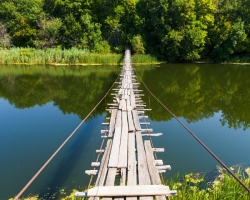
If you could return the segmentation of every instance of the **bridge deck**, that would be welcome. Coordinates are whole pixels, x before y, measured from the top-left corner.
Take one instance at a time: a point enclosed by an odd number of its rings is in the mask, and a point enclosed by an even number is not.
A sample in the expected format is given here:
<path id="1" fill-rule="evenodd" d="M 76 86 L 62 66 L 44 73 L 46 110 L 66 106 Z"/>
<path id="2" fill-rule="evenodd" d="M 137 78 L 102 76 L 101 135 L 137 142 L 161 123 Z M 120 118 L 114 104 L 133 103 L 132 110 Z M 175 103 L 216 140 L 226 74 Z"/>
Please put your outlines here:
<path id="1" fill-rule="evenodd" d="M 168 196 L 176 195 L 176 191 L 171 191 L 168 186 L 164 186 L 161 181 L 159 174 L 172 168 L 168 165 L 163 165 L 162 160 L 155 160 L 154 152 L 161 152 L 165 150 L 163 148 L 152 148 L 150 140 L 143 140 L 143 136 L 159 136 L 162 134 L 157 134 L 149 133 L 153 130 L 146 127 L 149 123 L 145 121 L 144 111 L 147 110 L 140 97 L 142 95 L 138 89 L 138 83 L 136 83 L 135 76 L 131 64 L 130 51 L 126 49 L 125 56 L 125 60 L 121 74 L 118 88 L 113 90 L 117 92 L 114 96 L 114 103 L 110 104 L 110 110 L 111 115 L 109 123 L 103 125 L 108 125 L 108 129 L 100 132 L 103 134 L 102 138 L 108 138 L 106 147 L 104 151 L 102 150 L 96 151 L 100 153 L 104 152 L 101 163 L 92 163 L 92 166 L 98 166 L 100 170 L 86 170 L 86 173 L 90 175 L 97 175 L 97 177 L 94 188 L 90 189 L 85 193 L 77 192 L 76 196 L 83 196 L 97 199 L 101 198 L 105 200 L 110 200 L 113 198 L 119 200 L 121 199 L 136 200 L 138 196 L 142 200 L 153 200 L 154 196 L 158 200 L 164 199 Z M 144 125 L 146 128 L 142 128 Z"/>

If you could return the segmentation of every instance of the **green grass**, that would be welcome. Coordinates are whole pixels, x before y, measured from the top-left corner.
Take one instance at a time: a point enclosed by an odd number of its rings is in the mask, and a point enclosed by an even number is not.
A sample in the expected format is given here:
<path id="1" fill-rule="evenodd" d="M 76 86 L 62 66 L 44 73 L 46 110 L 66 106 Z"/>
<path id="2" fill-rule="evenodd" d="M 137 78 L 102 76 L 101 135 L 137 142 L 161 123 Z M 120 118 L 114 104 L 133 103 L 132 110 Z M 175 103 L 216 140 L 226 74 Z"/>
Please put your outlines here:
<path id="1" fill-rule="evenodd" d="M 12 48 L 10 49 L 0 49 L 0 64 L 3 65 L 19 64 L 42 65 L 120 65 L 123 63 L 124 55 L 122 54 L 113 54 L 115 53 L 103 54 L 90 53 L 87 51 L 74 48 L 66 50 L 64 50 L 53 48 L 45 50 L 30 48 Z M 131 57 L 133 63 L 159 63 L 155 57 L 148 55 L 135 55 Z"/>
<path id="2" fill-rule="evenodd" d="M 167 181 L 166 184 L 169 185 L 172 190 L 177 190 L 178 194 L 177 196 L 170 198 L 174 200 L 176 199 L 197 200 L 222 200 L 220 199 L 227 200 L 249 200 L 250 196 L 248 192 L 228 173 L 224 171 L 221 167 L 218 167 L 218 175 L 214 181 L 208 182 L 204 175 L 196 174 L 191 174 L 185 175 L 185 177 L 181 180 L 178 179 L 178 175 L 173 179 L 171 181 Z M 236 175 L 250 188 L 250 168 L 246 168 L 244 172 L 241 168 L 230 168 L 235 171 Z"/>
<path id="3" fill-rule="evenodd" d="M 150 55 L 144 54 L 136 54 L 132 56 L 132 63 L 135 64 L 157 64 L 162 63 L 155 57 Z"/>
<path id="4" fill-rule="evenodd" d="M 178 195 L 169 198 L 175 200 L 181 200 L 179 199 L 186 200 L 250 200 L 250 196 L 248 193 L 233 177 L 220 167 L 217 167 L 217 175 L 214 180 L 209 182 L 207 177 L 203 174 L 195 173 L 191 173 L 186 175 L 180 179 L 179 178 L 178 174 L 173 178 L 169 181 L 166 181 L 166 185 L 169 185 L 171 190 L 177 190 Z M 234 168 L 230 167 L 240 179 L 250 188 L 250 168 L 246 168 L 244 171 L 242 168 Z M 73 190 L 70 195 L 64 197 L 58 198 L 61 200 L 82 200 L 85 198 L 76 198 L 74 195 L 77 190 Z M 23 200 L 38 200 L 37 196 L 33 196 L 31 197 L 23 198 Z"/>

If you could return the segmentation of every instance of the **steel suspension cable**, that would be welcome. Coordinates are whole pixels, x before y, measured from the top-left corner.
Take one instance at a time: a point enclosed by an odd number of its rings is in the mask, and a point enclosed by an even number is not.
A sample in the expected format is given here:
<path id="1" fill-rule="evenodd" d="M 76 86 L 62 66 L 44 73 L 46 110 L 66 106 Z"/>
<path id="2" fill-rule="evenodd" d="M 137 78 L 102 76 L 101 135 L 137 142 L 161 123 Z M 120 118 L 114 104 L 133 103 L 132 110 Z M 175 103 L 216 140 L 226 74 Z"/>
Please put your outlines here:
<path id="1" fill-rule="evenodd" d="M 57 154 L 69 140 L 81 126 L 86 120 L 93 112 L 99 105 L 107 96 L 111 90 L 114 86 L 119 77 L 119 75 L 115 81 L 114 81 L 112 85 L 107 92 L 102 98 L 90 112 L 81 122 L 75 129 L 68 137 L 59 147 L 52 155 L 44 164 L 30 180 L 19 193 L 15 196 L 14 200 L 18 200 L 20 197 L 27 189 L 39 175 L 43 170 Z"/>
<path id="2" fill-rule="evenodd" d="M 212 152 L 197 136 L 185 125 L 181 122 L 179 118 L 177 118 L 175 114 L 170 111 L 157 97 L 152 93 L 142 79 L 139 75 L 135 69 L 137 76 L 143 84 L 148 91 L 163 107 L 183 126 L 183 128 L 191 134 L 199 144 L 201 144 L 203 148 L 205 148 L 208 153 L 221 164 L 228 173 L 232 176 L 241 184 L 244 189 L 248 191 L 249 195 L 250 193 L 250 189 L 234 174 L 232 170 L 228 167 Z"/>

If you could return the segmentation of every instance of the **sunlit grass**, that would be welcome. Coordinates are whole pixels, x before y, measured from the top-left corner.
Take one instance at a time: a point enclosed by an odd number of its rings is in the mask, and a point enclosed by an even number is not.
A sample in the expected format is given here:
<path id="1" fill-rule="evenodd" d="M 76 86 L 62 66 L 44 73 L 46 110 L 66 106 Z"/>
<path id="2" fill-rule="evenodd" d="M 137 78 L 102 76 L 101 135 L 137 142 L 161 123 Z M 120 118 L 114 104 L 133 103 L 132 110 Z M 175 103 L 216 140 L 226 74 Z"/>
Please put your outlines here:
<path id="1" fill-rule="evenodd" d="M 218 167 L 218 175 L 215 180 L 211 182 L 207 182 L 205 175 L 196 174 L 190 173 L 192 174 L 185 175 L 183 179 L 180 181 L 178 175 L 170 181 L 167 181 L 166 184 L 169 185 L 172 190 L 177 190 L 178 194 L 176 197 L 172 197 L 172 199 L 179 199 L 196 200 L 200 199 L 201 200 L 221 199 L 240 200 L 250 200 L 250 195 L 230 174 L 220 167 Z M 242 181 L 250 188 L 250 168 L 246 168 L 244 172 L 241 168 L 231 168 Z"/>
<path id="2" fill-rule="evenodd" d="M 119 65 L 123 64 L 124 57 L 123 54 L 113 54 L 115 53 L 103 54 L 91 53 L 86 50 L 82 50 L 74 48 L 70 49 L 64 50 L 53 48 L 44 50 L 40 49 L 26 48 L 12 48 L 10 49 L 0 49 L 0 64 L 3 65 L 19 64 L 42 65 Z M 142 64 L 159 63 L 155 57 L 148 55 L 132 55 L 132 62 Z"/>
<path id="3" fill-rule="evenodd" d="M 181 199 L 186 200 L 245 200 L 249 200 L 250 196 L 248 192 L 228 173 L 223 169 L 221 167 L 217 167 L 218 174 L 212 182 L 208 182 L 208 178 L 205 174 L 193 173 L 187 174 L 180 179 L 178 174 L 173 178 L 169 181 L 166 181 L 166 185 L 169 185 L 171 190 L 177 190 L 177 196 L 170 197 L 170 199 L 177 200 Z M 243 171 L 242 168 L 231 168 L 240 179 L 250 188 L 250 168 L 247 168 Z M 82 200 L 85 198 L 76 198 L 74 195 L 77 190 L 73 190 L 68 196 L 60 197 L 59 200 Z M 29 197 L 22 199 L 24 200 L 37 200 L 39 199 L 37 195 Z"/>

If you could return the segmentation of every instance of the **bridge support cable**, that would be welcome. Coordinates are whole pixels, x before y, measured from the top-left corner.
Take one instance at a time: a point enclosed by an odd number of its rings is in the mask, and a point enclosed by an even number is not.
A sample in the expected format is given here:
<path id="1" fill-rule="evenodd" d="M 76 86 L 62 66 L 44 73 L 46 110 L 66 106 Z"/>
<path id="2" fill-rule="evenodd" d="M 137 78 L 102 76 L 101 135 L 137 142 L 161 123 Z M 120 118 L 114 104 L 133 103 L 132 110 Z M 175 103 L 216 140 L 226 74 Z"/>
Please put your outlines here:
<path id="1" fill-rule="evenodd" d="M 238 178 L 234 172 L 221 161 L 206 145 L 190 130 L 182 121 L 163 104 L 149 89 L 137 72 L 138 71 L 134 70 L 135 71 L 137 76 L 142 83 L 150 94 L 168 111 L 183 127 L 186 131 L 190 133 L 199 144 L 212 156 L 215 160 L 219 162 L 222 167 L 233 177 L 239 182 L 246 191 L 250 194 L 250 189 Z"/>
<path id="2" fill-rule="evenodd" d="M 111 90 L 114 86 L 119 77 L 119 75 L 107 92 L 102 98 L 96 105 L 89 113 L 81 122 L 68 137 L 59 147 L 52 155 L 44 164 L 30 180 L 19 193 L 15 196 L 14 200 L 18 200 L 20 197 L 28 188 L 39 175 L 50 162 L 57 154 L 70 139 L 81 126 L 94 111 L 107 96 Z"/>

